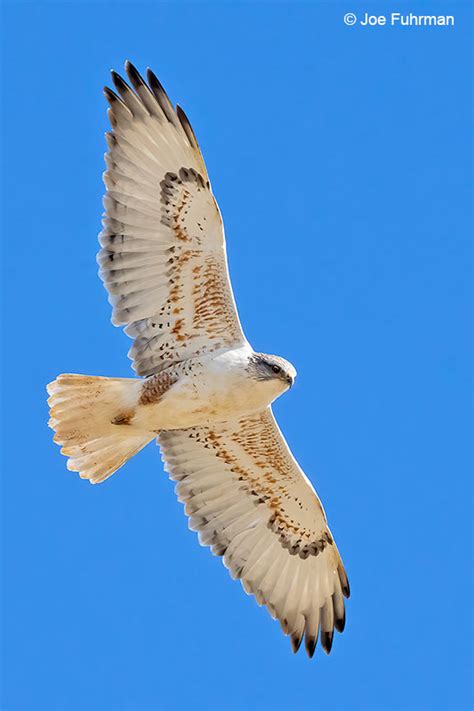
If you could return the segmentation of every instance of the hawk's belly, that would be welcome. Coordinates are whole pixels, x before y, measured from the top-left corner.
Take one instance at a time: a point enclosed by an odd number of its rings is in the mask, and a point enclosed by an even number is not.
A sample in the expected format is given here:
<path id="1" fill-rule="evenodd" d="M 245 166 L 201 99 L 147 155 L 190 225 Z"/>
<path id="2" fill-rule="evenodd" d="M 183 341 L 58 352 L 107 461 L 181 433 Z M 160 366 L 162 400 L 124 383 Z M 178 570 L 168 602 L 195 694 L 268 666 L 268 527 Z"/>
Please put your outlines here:
<path id="1" fill-rule="evenodd" d="M 275 386 L 275 382 L 260 382 L 249 378 L 247 374 L 240 371 L 223 373 L 211 371 L 180 377 L 163 392 L 156 388 L 156 397 L 143 398 L 137 409 L 133 424 L 147 430 L 160 430 L 183 429 L 195 426 L 200 426 L 238 418 L 264 409 L 280 394 L 285 390 L 285 386 Z M 150 391 L 153 382 L 150 378 Z"/>

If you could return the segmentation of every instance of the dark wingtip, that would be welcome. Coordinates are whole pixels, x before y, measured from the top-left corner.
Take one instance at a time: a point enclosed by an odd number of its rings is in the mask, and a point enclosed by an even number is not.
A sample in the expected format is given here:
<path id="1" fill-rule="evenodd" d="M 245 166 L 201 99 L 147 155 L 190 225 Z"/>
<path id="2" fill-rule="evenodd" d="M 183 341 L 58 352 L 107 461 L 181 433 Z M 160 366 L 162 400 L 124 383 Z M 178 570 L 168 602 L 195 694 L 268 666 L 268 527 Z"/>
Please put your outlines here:
<path id="1" fill-rule="evenodd" d="M 116 102 L 120 102 L 120 99 L 114 91 L 107 86 L 104 86 L 103 91 L 104 94 L 106 98 L 111 105 Z"/>
<path id="2" fill-rule="evenodd" d="M 168 96 L 161 83 L 151 69 L 147 67 L 147 78 L 149 87 L 157 100 L 168 121 L 174 124 L 176 120 L 173 107 Z"/>
<path id="3" fill-rule="evenodd" d="M 289 627 L 287 618 L 282 618 L 284 619 L 280 619 L 280 623 L 282 630 L 285 635 L 288 635 L 289 633 Z"/>
<path id="4" fill-rule="evenodd" d="M 350 587 L 347 575 L 341 563 L 338 568 L 338 573 L 342 591 L 344 596 L 348 599 L 350 596 Z"/>
<path id="5" fill-rule="evenodd" d="M 316 649 L 317 639 L 314 637 L 306 635 L 305 640 L 305 645 L 307 654 L 309 658 L 312 658 Z"/>
<path id="6" fill-rule="evenodd" d="M 176 113 L 181 124 L 192 147 L 197 148 L 197 141 L 192 128 L 189 120 L 186 114 L 182 108 L 177 104 L 176 107 Z"/>
<path id="7" fill-rule="evenodd" d="M 119 92 L 125 92 L 130 89 L 120 74 L 118 74 L 115 70 L 111 70 L 112 82 L 113 80 L 114 85 Z"/>
<path id="8" fill-rule="evenodd" d="M 321 632 L 320 637 L 321 641 L 321 645 L 324 651 L 329 655 L 332 647 L 333 639 L 333 631 L 329 632 Z"/>
<path id="9" fill-rule="evenodd" d="M 144 84 L 145 82 L 136 68 L 129 60 L 126 60 L 124 66 L 126 72 L 132 84 Z"/>
<path id="10" fill-rule="evenodd" d="M 161 83 L 153 71 L 148 67 L 146 71 L 147 77 L 148 82 L 151 88 L 155 88 L 159 92 L 165 94 L 166 93 Z"/>
<path id="11" fill-rule="evenodd" d="M 110 71 L 111 76 L 114 81 L 123 82 L 123 80 L 119 73 L 116 70 L 112 69 Z"/>
<path id="12" fill-rule="evenodd" d="M 345 610 L 344 609 L 342 616 L 338 618 L 335 618 L 335 627 L 337 631 L 342 633 L 344 631 L 346 620 Z"/>
<path id="13" fill-rule="evenodd" d="M 302 635 L 297 634 L 293 633 L 290 638 L 291 640 L 291 644 L 293 652 L 293 653 L 297 653 L 300 647 L 302 640 Z"/>

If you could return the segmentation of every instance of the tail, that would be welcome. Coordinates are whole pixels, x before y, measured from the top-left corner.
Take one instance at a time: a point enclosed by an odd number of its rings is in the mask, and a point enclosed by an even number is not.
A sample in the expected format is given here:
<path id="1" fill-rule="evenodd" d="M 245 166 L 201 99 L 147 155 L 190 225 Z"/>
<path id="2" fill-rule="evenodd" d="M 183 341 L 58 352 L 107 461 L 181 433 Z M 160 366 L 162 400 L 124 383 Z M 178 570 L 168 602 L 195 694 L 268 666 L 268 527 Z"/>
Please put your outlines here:
<path id="1" fill-rule="evenodd" d="M 89 479 L 94 484 L 104 481 L 154 438 L 155 434 L 134 428 L 131 424 L 142 383 L 141 380 L 130 378 L 113 378 L 68 374 L 63 374 L 47 386 L 49 396 L 50 416 L 49 425 L 55 432 L 54 441 L 62 446 L 61 453 L 68 457 L 67 468 L 79 472 L 81 478 Z"/>

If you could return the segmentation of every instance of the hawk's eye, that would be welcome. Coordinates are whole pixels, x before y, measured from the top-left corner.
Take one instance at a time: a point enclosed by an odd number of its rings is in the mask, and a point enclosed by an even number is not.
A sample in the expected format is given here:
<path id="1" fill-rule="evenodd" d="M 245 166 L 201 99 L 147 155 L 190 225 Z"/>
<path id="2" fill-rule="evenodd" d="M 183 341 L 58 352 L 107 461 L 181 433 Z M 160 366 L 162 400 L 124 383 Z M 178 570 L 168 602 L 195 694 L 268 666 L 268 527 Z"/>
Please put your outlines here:
<path id="1" fill-rule="evenodd" d="M 272 367 L 272 371 L 276 374 L 280 373 L 281 372 L 281 368 L 278 365 L 274 364 L 270 367 Z"/>

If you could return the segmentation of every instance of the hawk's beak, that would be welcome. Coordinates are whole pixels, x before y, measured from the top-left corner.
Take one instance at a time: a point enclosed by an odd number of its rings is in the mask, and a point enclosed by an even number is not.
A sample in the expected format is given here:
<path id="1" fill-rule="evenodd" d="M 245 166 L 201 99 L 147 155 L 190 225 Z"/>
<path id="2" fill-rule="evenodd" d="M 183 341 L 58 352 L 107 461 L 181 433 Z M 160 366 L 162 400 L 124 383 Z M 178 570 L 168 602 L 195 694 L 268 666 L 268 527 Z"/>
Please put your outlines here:
<path id="1" fill-rule="evenodd" d="M 294 378 L 290 375 L 288 375 L 286 376 L 286 380 L 288 383 L 290 388 L 292 387 L 294 382 Z"/>

